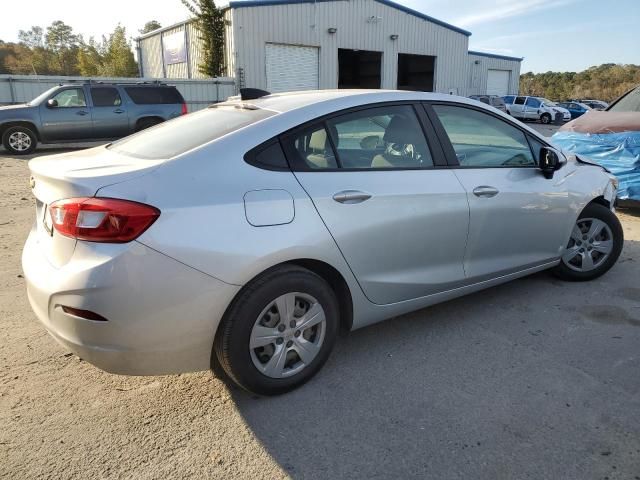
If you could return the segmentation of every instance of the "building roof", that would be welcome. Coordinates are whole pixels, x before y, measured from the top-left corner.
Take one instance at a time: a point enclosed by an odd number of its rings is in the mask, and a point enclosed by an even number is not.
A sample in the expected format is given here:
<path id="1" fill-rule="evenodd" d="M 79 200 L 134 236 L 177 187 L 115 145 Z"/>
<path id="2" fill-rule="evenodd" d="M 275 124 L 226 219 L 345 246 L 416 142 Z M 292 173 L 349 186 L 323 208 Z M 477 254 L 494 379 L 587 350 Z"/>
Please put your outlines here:
<path id="1" fill-rule="evenodd" d="M 516 61 L 521 62 L 523 59 L 523 57 L 517 57 L 507 56 L 483 52 L 469 50 L 468 53 L 470 55 L 486 57 L 512 61 Z"/>
<path id="2" fill-rule="evenodd" d="M 467 36 L 471 36 L 471 32 L 452 25 L 400 4 L 390 0 L 373 0 L 379 3 L 433 23 L 443 27 L 457 32 Z M 236 0 L 229 3 L 229 8 L 240 8 L 266 6 L 314 3 L 338 1 L 344 0 Z"/>

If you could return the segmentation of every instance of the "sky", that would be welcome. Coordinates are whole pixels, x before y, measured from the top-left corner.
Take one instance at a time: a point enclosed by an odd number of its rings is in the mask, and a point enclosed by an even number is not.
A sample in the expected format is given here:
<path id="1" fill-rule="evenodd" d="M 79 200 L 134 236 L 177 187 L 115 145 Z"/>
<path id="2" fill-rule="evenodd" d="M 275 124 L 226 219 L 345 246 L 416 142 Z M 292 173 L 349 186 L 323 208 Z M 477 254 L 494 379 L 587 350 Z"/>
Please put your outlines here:
<path id="1" fill-rule="evenodd" d="M 570 71 L 581 71 L 591 66 L 606 63 L 640 63 L 640 0 L 395 0 L 399 3 L 472 32 L 469 42 L 470 49 L 524 58 L 521 72 Z M 46 26 L 56 20 L 62 20 L 86 38 L 93 36 L 99 39 L 104 34 L 111 32 L 118 22 L 125 26 L 130 36 L 136 36 L 146 21 L 155 19 L 165 26 L 188 18 L 188 12 L 179 0 L 113 0 L 99 3 L 99 10 L 85 0 L 20 0 L 20 10 L 28 15 L 0 15 L 0 40 L 17 42 L 19 29 L 27 30 L 34 25 Z M 0 0 L 0 12 L 7 12 L 9 0 Z"/>

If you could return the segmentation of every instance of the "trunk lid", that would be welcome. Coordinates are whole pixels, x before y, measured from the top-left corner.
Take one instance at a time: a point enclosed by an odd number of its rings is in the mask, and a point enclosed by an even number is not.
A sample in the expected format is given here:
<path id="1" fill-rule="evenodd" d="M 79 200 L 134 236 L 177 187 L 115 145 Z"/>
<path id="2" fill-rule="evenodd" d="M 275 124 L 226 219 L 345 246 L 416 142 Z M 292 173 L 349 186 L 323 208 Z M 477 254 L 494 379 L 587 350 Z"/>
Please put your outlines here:
<path id="1" fill-rule="evenodd" d="M 31 177 L 30 182 L 36 201 L 36 232 L 39 246 L 50 263 L 58 269 L 71 259 L 77 240 L 66 237 L 53 230 L 48 208 L 52 202 L 70 197 L 93 197 L 100 188 L 122 182 L 146 174 L 161 164 L 164 160 L 150 161 L 121 155 L 103 147 L 38 158 L 29 162 Z"/>

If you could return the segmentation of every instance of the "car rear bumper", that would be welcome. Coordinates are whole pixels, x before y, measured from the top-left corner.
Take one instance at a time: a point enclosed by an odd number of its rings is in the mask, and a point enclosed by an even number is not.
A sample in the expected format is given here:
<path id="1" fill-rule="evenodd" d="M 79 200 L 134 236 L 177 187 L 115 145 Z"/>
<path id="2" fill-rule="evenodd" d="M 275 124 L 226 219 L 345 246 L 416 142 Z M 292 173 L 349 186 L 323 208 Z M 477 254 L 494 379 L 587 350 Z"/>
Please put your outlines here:
<path id="1" fill-rule="evenodd" d="M 132 375 L 155 375 L 204 370 L 209 368 L 214 335 L 224 311 L 240 287 L 225 283 L 180 263 L 137 242 L 125 244 L 103 244 L 79 242 L 70 261 L 58 269 L 48 262 L 39 245 L 37 232 L 31 231 L 23 252 L 22 261 L 29 301 L 36 315 L 47 330 L 58 342 L 85 360 L 108 372 Z M 107 320 L 91 320 L 65 312 L 62 306 L 94 312 Z"/>

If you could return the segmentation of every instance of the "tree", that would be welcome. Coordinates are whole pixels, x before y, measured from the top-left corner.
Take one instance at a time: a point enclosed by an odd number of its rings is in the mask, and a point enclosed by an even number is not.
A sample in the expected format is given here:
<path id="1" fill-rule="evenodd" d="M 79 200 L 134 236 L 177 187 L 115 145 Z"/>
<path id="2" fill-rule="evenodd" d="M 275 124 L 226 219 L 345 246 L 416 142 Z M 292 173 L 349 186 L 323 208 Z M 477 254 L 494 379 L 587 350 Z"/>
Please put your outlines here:
<path id="1" fill-rule="evenodd" d="M 56 60 L 58 68 L 58 73 L 65 75 L 73 75 L 79 73 L 76 64 L 77 55 L 81 38 L 74 34 L 72 28 L 63 22 L 58 20 L 53 22 L 47 29 L 45 37 L 45 46 L 53 55 Z"/>
<path id="2" fill-rule="evenodd" d="M 88 43 L 82 43 L 78 51 L 77 60 L 78 69 L 81 76 L 98 76 L 104 67 L 103 64 L 103 54 L 104 46 L 98 43 L 91 37 Z"/>
<path id="3" fill-rule="evenodd" d="M 147 22 L 146 22 L 142 29 L 138 30 L 140 34 L 145 34 L 158 29 L 161 28 L 161 24 L 156 20 L 151 20 Z"/>
<path id="4" fill-rule="evenodd" d="M 224 53 L 224 42 L 225 22 L 222 10 L 216 7 L 214 0 L 180 0 L 194 16 L 196 25 L 200 34 L 199 38 L 202 42 L 203 46 L 203 58 L 202 62 L 198 67 L 199 72 L 210 77 L 215 77 L 222 76 L 226 71 L 226 65 Z"/>
<path id="5" fill-rule="evenodd" d="M 44 47 L 44 35 L 42 27 L 37 26 L 33 26 L 30 30 L 25 31 L 23 30 L 19 30 L 18 37 L 20 42 L 29 48 L 33 49 L 39 47 Z"/>
<path id="6" fill-rule="evenodd" d="M 106 76 L 129 77 L 133 77 L 138 76 L 138 68 L 132 52 L 130 44 L 126 37 L 126 31 L 125 27 L 118 25 L 108 39 L 103 41 L 103 45 L 104 50 L 102 54 L 103 59 L 101 68 L 99 70 L 100 75 Z"/>

